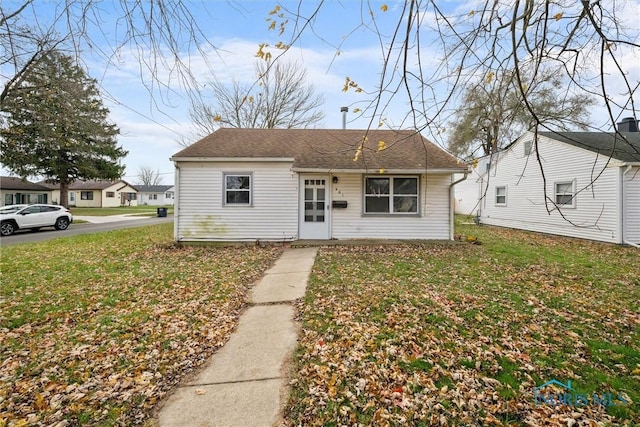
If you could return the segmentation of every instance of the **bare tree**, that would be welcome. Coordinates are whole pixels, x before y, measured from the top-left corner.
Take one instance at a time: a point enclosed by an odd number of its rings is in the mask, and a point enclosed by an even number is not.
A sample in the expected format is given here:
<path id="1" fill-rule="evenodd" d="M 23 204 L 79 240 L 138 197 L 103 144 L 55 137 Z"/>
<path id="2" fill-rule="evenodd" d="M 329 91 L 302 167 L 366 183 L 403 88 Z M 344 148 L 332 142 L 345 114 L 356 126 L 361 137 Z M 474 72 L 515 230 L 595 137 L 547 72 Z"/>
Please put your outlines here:
<path id="1" fill-rule="evenodd" d="M 146 186 L 154 186 L 161 185 L 162 181 L 159 170 L 151 168 L 152 167 L 142 165 L 138 169 L 138 184 Z"/>
<path id="2" fill-rule="evenodd" d="M 536 119 L 547 127 L 552 127 L 558 131 L 575 130 L 587 130 L 590 122 L 590 109 L 595 103 L 594 97 L 589 94 L 576 94 L 566 93 L 564 84 L 556 75 L 556 70 L 541 71 L 535 86 L 527 89 L 529 94 L 528 101 L 537 113 L 537 118 L 533 117 L 527 108 L 521 92 L 517 87 L 515 71 L 511 70 L 504 74 L 481 79 L 465 89 L 462 100 L 450 125 L 448 145 L 449 151 L 461 158 L 483 156 L 495 153 L 524 132 L 535 129 Z"/>
<path id="3" fill-rule="evenodd" d="M 306 128 L 320 124 L 325 114 L 319 109 L 324 101 L 321 95 L 316 95 L 313 86 L 305 82 L 307 73 L 299 64 L 280 61 L 272 65 L 267 62 L 256 63 L 257 81 L 252 84 L 243 84 L 235 80 L 229 86 L 217 80 L 209 82 L 215 100 L 215 106 L 201 102 L 191 108 L 191 116 L 199 136 L 206 136 L 221 126 L 240 128 Z"/>
<path id="4" fill-rule="evenodd" d="M 159 77 L 161 70 L 165 70 L 193 95 L 197 95 L 195 77 L 188 64 L 188 56 L 198 53 L 206 62 L 217 49 L 207 38 L 190 10 L 190 6 L 181 0 L 123 1 L 106 3 L 96 0 L 64 0 L 59 2 L 45 3 L 32 0 L 24 0 L 20 2 L 0 3 L 0 79 L 3 85 L 0 95 L 0 108 L 8 92 L 18 86 L 41 58 L 54 49 L 79 57 L 81 52 L 95 54 L 113 66 L 119 62 L 122 51 L 130 51 L 140 65 L 142 83 L 152 92 L 164 89 L 168 90 L 172 82 Z M 113 23 L 116 28 L 105 27 L 106 22 Z M 48 16 L 43 16 L 42 8 L 46 8 Z"/>

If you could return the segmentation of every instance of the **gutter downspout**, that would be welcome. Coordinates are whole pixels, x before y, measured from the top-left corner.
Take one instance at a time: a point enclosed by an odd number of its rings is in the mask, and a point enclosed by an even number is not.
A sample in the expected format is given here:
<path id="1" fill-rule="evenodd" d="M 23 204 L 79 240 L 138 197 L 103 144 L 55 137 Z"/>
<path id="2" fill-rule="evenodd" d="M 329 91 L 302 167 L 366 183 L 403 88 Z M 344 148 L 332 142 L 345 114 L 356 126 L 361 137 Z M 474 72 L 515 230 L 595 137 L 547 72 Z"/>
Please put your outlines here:
<path id="1" fill-rule="evenodd" d="M 620 224 L 619 229 L 620 233 L 620 241 L 624 244 L 632 246 L 640 249 L 640 244 L 636 244 L 626 240 L 625 238 L 626 232 L 625 211 L 624 188 L 624 179 L 628 172 L 632 171 L 632 165 L 627 165 L 626 169 L 623 172 L 621 167 L 620 169 L 622 172 L 620 175 L 620 196 L 619 200 L 620 212 Z"/>
<path id="2" fill-rule="evenodd" d="M 178 226 L 180 217 L 179 213 L 180 187 L 180 179 L 179 181 L 180 173 L 179 175 L 180 169 L 178 163 L 174 161 L 175 170 L 174 181 L 175 188 L 174 201 L 174 241 L 179 242 L 178 235 Z"/>
<path id="3" fill-rule="evenodd" d="M 458 180 L 453 182 L 449 186 L 449 195 L 450 217 L 450 235 L 449 240 L 454 240 L 454 214 L 455 208 L 454 203 L 455 199 L 454 194 L 453 187 L 457 184 L 466 180 L 471 172 L 468 168 L 467 170 L 463 172 L 464 176 Z"/>

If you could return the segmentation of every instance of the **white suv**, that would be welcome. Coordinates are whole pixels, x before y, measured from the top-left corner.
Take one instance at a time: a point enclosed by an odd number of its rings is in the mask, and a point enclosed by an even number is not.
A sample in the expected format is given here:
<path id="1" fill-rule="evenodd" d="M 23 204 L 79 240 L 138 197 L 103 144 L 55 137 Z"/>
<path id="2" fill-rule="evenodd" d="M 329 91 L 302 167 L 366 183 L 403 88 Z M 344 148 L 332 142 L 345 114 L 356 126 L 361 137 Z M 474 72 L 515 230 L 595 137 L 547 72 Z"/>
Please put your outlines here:
<path id="1" fill-rule="evenodd" d="M 43 227 L 47 227 L 51 226 L 58 230 L 66 230 L 73 220 L 73 216 L 67 208 L 59 205 L 34 204 L 32 205 L 18 205 L 6 206 L 0 209 L 0 234 L 3 236 L 9 236 L 19 229 L 28 229 L 37 230 Z"/>

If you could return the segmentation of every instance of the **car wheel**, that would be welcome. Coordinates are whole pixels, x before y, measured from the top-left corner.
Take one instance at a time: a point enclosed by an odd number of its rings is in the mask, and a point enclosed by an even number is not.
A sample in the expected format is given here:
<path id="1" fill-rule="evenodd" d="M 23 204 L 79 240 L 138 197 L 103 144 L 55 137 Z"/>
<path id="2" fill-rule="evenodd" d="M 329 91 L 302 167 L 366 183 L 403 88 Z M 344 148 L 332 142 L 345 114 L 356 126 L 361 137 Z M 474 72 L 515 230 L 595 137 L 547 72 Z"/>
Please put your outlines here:
<path id="1" fill-rule="evenodd" d="M 55 229 L 59 230 L 63 230 L 67 229 L 69 225 L 69 221 L 67 217 L 61 217 L 57 219 L 54 225 Z"/>
<path id="2" fill-rule="evenodd" d="M 2 222 L 0 225 L 0 234 L 3 236 L 7 236 L 12 235 L 15 231 L 16 227 L 15 226 L 12 222 Z"/>

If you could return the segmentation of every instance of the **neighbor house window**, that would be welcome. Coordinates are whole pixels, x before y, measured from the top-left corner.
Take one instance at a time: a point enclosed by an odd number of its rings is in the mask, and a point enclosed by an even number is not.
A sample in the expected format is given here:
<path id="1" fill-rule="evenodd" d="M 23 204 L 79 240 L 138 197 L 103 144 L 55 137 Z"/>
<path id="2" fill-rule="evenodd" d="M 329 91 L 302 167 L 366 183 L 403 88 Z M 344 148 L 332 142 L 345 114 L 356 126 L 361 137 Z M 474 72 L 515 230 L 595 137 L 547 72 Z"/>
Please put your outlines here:
<path id="1" fill-rule="evenodd" d="M 528 140 L 526 141 L 524 141 L 524 154 L 525 156 L 529 156 L 531 154 L 532 148 L 532 141 Z"/>
<path id="2" fill-rule="evenodd" d="M 106 197 L 109 198 L 114 198 L 115 196 L 115 192 L 111 191 L 107 191 L 106 193 Z"/>
<path id="3" fill-rule="evenodd" d="M 252 187 L 252 174 L 224 174 L 224 205 L 250 205 L 252 201 L 251 193 Z"/>
<path id="4" fill-rule="evenodd" d="M 81 191 L 81 200 L 93 200 L 93 191 Z"/>
<path id="5" fill-rule="evenodd" d="M 556 205 L 561 205 L 564 207 L 575 207 L 574 186 L 574 181 L 568 181 L 566 182 L 559 182 L 555 183 L 555 193 L 554 197 Z"/>
<path id="6" fill-rule="evenodd" d="M 414 214 L 418 213 L 418 191 L 419 185 L 417 177 L 411 177 L 397 176 L 395 177 L 365 177 L 365 194 L 364 213 L 367 214 Z"/>
<path id="7" fill-rule="evenodd" d="M 498 206 L 506 206 L 507 202 L 507 190 L 506 186 L 499 186 L 495 188 L 495 204 Z"/>

